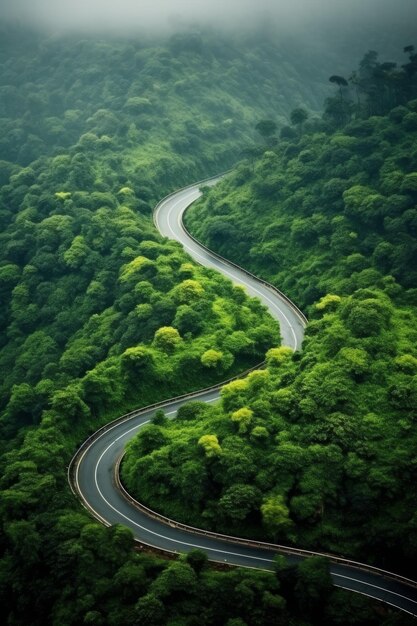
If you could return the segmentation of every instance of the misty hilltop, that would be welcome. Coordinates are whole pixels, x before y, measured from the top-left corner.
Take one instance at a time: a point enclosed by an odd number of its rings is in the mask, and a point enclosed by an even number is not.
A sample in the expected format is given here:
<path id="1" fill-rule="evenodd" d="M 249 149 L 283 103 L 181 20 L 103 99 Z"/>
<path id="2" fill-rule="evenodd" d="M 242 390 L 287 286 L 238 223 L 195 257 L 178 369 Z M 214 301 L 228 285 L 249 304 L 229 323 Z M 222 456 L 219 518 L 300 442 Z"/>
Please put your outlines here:
<path id="1" fill-rule="evenodd" d="M 221 0 L 194 0 L 190 2 L 184 0 L 121 0 L 114 2 L 107 0 L 74 0 L 70 3 L 57 2 L 53 0 L 3 0 L 0 10 L 0 20 L 10 20 L 51 29 L 91 31 L 103 30 L 112 31 L 174 30 L 193 23 L 242 28 L 262 23 L 272 24 L 284 30 L 330 23 L 338 29 L 340 36 L 348 25 L 370 24 L 375 28 L 387 24 L 390 29 L 409 31 L 410 25 L 417 22 L 417 6 L 414 0 L 399 0 L 394 3 L 387 0 L 348 0 L 342 3 L 330 0 L 229 0 L 225 3 Z"/>

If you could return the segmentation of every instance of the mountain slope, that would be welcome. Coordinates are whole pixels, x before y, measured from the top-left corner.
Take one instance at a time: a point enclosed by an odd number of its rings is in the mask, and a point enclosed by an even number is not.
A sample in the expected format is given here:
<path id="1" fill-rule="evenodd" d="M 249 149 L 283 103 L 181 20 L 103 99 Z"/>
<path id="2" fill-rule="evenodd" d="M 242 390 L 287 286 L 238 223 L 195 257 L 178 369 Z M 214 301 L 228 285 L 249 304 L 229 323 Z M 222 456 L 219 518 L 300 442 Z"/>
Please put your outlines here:
<path id="1" fill-rule="evenodd" d="M 414 463 L 416 445 L 415 408 L 417 398 L 416 305 L 415 275 L 416 259 L 416 101 L 409 101 L 381 115 L 358 117 L 333 129 L 327 120 L 293 129 L 292 138 L 270 145 L 260 158 L 242 164 L 188 212 L 186 222 L 192 233 L 214 250 L 270 280 L 308 310 L 310 321 L 302 353 L 294 355 L 281 350 L 269 352 L 269 371 L 248 378 L 240 387 L 225 387 L 221 408 L 196 409 L 198 420 L 164 426 L 164 444 L 152 454 L 138 458 L 133 454 L 126 460 L 125 479 L 137 496 L 192 523 L 230 532 L 255 534 L 350 555 L 412 574 L 415 549 L 415 505 L 410 486 L 416 479 Z M 165 496 L 153 493 L 148 479 L 159 456 L 170 459 L 165 469 Z M 214 458 L 205 458 L 196 442 L 206 434 L 216 435 L 222 453 Z M 205 477 L 189 502 L 184 488 L 191 473 Z M 187 453 L 177 468 L 175 448 L 187 442 Z M 346 102 L 337 98 L 342 111 Z M 169 478 L 175 466 L 175 482 Z"/>

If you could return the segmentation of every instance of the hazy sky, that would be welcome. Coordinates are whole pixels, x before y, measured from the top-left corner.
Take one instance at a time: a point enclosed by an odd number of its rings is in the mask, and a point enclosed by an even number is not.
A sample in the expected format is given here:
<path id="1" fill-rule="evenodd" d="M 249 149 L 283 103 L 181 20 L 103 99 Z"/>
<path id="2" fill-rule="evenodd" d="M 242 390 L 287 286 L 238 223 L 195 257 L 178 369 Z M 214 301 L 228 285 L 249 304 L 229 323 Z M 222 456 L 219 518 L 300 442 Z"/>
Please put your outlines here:
<path id="1" fill-rule="evenodd" d="M 272 16 L 276 22 L 286 27 L 292 27 L 296 24 L 304 25 L 324 18 L 333 19 L 343 28 L 343 20 L 375 22 L 376 28 L 382 19 L 390 28 L 417 24 L 417 0 L 0 0 L 0 19 L 4 20 L 10 18 L 36 25 L 42 25 L 56 29 L 85 29 L 89 30 L 112 29 L 148 29 L 157 27 L 162 29 L 169 25 L 173 26 L 186 22 L 219 23 L 229 25 L 251 24 L 258 19 L 265 20 Z"/>

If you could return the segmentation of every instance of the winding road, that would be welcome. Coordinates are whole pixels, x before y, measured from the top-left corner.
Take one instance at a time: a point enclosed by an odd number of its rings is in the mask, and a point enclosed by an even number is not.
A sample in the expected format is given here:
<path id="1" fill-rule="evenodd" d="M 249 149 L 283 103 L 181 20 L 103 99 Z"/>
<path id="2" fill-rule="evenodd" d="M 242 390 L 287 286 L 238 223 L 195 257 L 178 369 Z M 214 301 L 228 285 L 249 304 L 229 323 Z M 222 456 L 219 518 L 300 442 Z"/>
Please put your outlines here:
<path id="1" fill-rule="evenodd" d="M 135 502 L 119 488 L 115 469 L 127 443 L 141 427 L 149 422 L 155 410 L 155 406 L 130 413 L 101 429 L 84 443 L 74 457 L 69 468 L 69 478 L 72 489 L 93 516 L 107 526 L 119 523 L 131 528 L 138 545 L 151 546 L 166 552 L 185 552 L 194 548 L 204 549 L 211 560 L 247 567 L 271 569 L 274 556 L 277 552 L 286 554 L 291 562 L 295 562 L 315 553 L 265 543 L 253 542 L 192 529 L 157 515 Z M 182 217 L 185 209 L 200 196 L 200 184 L 195 184 L 172 194 L 159 203 L 154 212 L 155 223 L 162 235 L 180 242 L 186 250 L 197 262 L 220 271 L 234 282 L 245 286 L 248 293 L 259 298 L 281 325 L 282 343 L 296 350 L 301 348 L 306 318 L 283 294 L 244 270 L 215 255 L 192 238 L 183 228 Z M 331 555 L 326 555 L 330 560 L 331 574 L 335 585 L 377 599 L 417 617 L 417 583 L 392 573 Z M 173 417 L 180 405 L 192 398 L 214 403 L 219 397 L 219 388 L 214 388 L 176 399 L 160 403 L 167 415 Z M 217 179 L 212 179 L 204 184 L 214 184 Z"/>

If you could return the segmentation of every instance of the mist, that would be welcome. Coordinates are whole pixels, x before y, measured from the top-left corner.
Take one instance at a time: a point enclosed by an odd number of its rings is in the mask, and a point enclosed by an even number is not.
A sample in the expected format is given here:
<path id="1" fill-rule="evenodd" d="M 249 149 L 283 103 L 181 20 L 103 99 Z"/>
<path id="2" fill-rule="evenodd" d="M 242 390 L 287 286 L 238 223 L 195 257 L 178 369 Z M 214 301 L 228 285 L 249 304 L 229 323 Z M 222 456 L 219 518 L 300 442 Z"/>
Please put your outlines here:
<path id="1" fill-rule="evenodd" d="M 371 26 L 377 29 L 385 26 L 409 34 L 417 22 L 417 3 L 412 0 L 295 0 L 72 0 L 2 0 L 0 10 L 0 21 L 12 22 L 55 31 L 112 31 L 119 32 L 176 30 L 191 24 L 223 26 L 240 28 L 264 23 L 273 24 L 278 28 L 289 30 L 300 28 L 315 27 L 320 24 L 332 24 L 343 33 L 343 29 L 358 24 Z"/>

